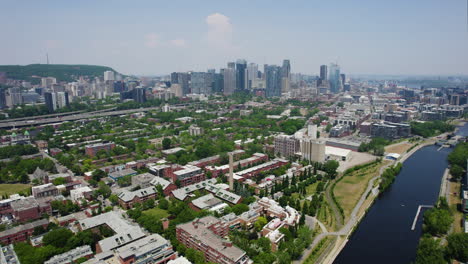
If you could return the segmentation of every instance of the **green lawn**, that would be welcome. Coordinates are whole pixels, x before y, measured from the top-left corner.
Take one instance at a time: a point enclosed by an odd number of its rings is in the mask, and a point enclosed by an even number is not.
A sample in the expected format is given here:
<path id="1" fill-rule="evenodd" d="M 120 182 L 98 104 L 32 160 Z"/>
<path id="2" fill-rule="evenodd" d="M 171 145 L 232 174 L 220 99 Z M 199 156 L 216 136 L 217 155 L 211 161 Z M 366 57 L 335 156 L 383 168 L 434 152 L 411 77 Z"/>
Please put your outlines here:
<path id="1" fill-rule="evenodd" d="M 307 186 L 306 189 L 306 196 L 308 196 L 314 194 L 316 190 L 317 186 L 319 182 L 318 180 L 317 182 L 316 182 L 312 184 Z"/>
<path id="2" fill-rule="evenodd" d="M 25 192 L 30 190 L 31 186 L 32 185 L 26 184 L 0 184 L 0 196 L 14 194 L 22 191 Z"/>
<path id="3" fill-rule="evenodd" d="M 165 210 L 155 207 L 155 208 L 144 211 L 143 210 L 143 214 L 149 215 L 158 219 L 161 219 L 169 216 L 169 213 Z"/>

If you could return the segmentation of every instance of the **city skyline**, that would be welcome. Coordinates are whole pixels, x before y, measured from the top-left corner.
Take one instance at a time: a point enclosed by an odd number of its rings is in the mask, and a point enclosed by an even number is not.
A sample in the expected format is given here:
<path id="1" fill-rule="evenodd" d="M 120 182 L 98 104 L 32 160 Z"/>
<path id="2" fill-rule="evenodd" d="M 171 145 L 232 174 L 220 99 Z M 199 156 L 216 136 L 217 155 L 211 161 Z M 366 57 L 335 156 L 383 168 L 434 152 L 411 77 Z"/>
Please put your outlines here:
<path id="1" fill-rule="evenodd" d="M 225 68 L 227 62 L 245 59 L 249 63 L 280 65 L 284 59 L 290 59 L 292 73 L 319 74 L 319 66 L 337 62 L 346 74 L 409 75 L 468 75 L 468 39 L 466 20 L 466 1 L 413 1 L 409 3 L 402 1 L 383 2 L 379 1 L 360 1 L 358 5 L 349 2 L 331 3 L 299 1 L 294 6 L 285 2 L 267 6 L 265 0 L 248 4 L 207 2 L 200 3 L 184 2 L 168 3 L 143 1 L 137 6 L 127 6 L 122 0 L 111 4 L 86 1 L 78 3 L 64 3 L 53 1 L 38 2 L 7 2 L 0 20 L 7 26 L 4 33 L 6 41 L 0 43 L 0 64 L 20 64 L 47 63 L 47 53 L 51 64 L 92 64 L 109 66 L 124 74 L 148 75 L 169 74 L 173 72 L 196 71 Z"/>

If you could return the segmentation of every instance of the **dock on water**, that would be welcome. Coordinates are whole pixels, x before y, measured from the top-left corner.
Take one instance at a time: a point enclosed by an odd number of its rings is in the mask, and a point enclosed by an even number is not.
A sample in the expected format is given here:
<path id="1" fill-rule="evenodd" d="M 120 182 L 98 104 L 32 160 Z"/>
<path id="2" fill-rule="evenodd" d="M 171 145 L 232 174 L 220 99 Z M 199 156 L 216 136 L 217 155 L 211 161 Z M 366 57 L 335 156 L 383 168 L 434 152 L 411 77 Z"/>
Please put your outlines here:
<path id="1" fill-rule="evenodd" d="M 414 230 L 420 213 L 423 207 L 424 208 L 431 208 L 434 206 L 430 205 L 420 205 L 418 208 L 417 212 L 414 219 L 411 229 L 412 231 Z"/>

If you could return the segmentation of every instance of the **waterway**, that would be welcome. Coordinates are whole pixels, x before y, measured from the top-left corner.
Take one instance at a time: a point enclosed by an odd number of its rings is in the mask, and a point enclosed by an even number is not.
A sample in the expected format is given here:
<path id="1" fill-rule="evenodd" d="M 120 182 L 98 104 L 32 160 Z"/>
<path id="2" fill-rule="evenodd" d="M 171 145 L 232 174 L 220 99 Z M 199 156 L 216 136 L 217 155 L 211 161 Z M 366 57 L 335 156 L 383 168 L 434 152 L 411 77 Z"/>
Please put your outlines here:
<path id="1" fill-rule="evenodd" d="M 422 232 L 422 213 L 418 219 L 415 230 L 410 230 L 419 205 L 433 205 L 438 199 L 442 176 L 447 165 L 447 156 L 452 150 L 445 147 L 438 151 L 438 146 L 427 146 L 420 149 L 405 161 L 403 168 L 390 188 L 380 197 L 375 202 L 361 222 L 358 227 L 336 259 L 333 264 L 352 264 L 356 263 L 363 264 L 370 263 L 389 264 L 400 263 L 404 264 L 414 261 L 417 245 Z M 468 124 L 466 124 L 457 131 L 457 135 L 468 136 Z"/>

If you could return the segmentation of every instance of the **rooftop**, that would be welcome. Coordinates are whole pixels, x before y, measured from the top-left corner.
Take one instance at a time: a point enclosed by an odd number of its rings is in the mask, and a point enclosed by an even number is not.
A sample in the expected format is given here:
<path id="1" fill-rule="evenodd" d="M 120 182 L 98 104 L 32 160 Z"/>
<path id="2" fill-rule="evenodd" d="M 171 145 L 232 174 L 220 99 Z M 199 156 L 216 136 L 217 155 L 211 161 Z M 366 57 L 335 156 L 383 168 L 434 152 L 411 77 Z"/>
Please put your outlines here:
<path id="1" fill-rule="evenodd" d="M 207 216 L 202 218 L 197 219 L 192 222 L 177 225 L 177 227 L 185 231 L 191 235 L 191 237 L 203 244 L 207 245 L 212 248 L 221 253 L 232 261 L 236 262 L 247 254 L 244 251 L 235 246 L 226 246 L 222 238 L 213 233 L 208 227 L 209 227 L 220 222 L 218 218 L 211 216 Z"/>
<path id="2" fill-rule="evenodd" d="M 161 247 L 170 245 L 168 241 L 158 234 L 153 234 L 133 242 L 118 249 L 116 251 L 123 260 L 131 256 L 139 257 L 140 256 L 145 255 Z"/>
<path id="3" fill-rule="evenodd" d="M 145 236 L 141 228 L 137 225 L 131 225 L 128 221 L 124 220 L 120 214 L 116 212 L 112 211 L 99 215 L 95 216 L 91 218 L 84 219 L 79 221 L 80 226 L 82 230 L 85 230 L 100 226 L 105 224 L 111 228 L 115 233 L 115 235 L 106 238 L 98 242 L 102 250 L 102 251 L 106 251 L 111 250 L 129 243 L 140 238 Z"/>

